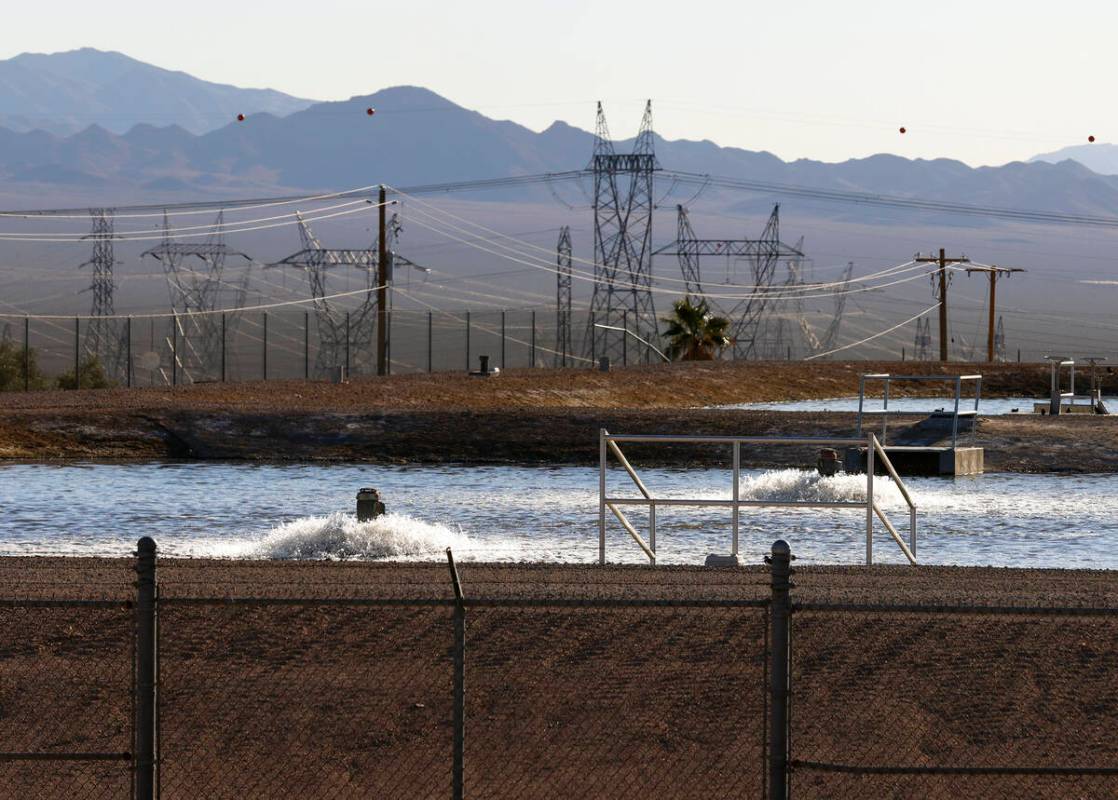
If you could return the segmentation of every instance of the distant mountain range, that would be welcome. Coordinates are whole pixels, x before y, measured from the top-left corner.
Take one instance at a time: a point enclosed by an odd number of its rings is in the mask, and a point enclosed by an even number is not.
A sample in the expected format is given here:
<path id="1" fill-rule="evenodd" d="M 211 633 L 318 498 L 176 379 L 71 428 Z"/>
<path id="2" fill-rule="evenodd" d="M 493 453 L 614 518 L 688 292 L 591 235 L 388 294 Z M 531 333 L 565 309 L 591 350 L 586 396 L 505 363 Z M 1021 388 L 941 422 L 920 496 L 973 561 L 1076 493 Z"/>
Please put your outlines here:
<path id="1" fill-rule="evenodd" d="M 0 126 L 19 132 L 41 130 L 68 136 L 93 124 L 121 135 L 140 123 L 178 126 L 196 135 L 221 127 L 240 113 L 266 112 L 283 115 L 308 107 L 312 102 L 267 89 L 246 89 L 203 81 L 181 72 L 165 70 L 136 60 L 120 53 L 84 49 L 52 54 L 23 54 L 0 62 Z"/>
<path id="2" fill-rule="evenodd" d="M 1085 166 L 1094 172 L 1105 175 L 1118 175 L 1118 145 L 1106 143 L 1091 143 L 1066 147 L 1056 151 L 1035 156 L 1029 161 L 1036 162 L 1058 163 L 1065 160 L 1071 159 Z"/>
<path id="3" fill-rule="evenodd" d="M 235 191 L 340 189 L 380 182 L 401 185 L 454 181 L 580 169 L 588 163 L 594 139 L 590 133 L 559 122 L 538 133 L 512 122 L 493 120 L 419 87 L 397 87 L 341 102 L 314 103 L 267 90 L 249 90 L 203 82 L 181 73 L 158 69 L 118 54 L 85 49 L 51 56 L 23 55 L 0 63 L 0 184 L 32 190 L 33 185 L 60 191 L 93 189 L 108 196 L 125 186 L 132 194 L 187 193 L 203 197 Z M 976 168 L 949 159 L 913 160 L 885 154 L 833 164 L 804 159 L 786 163 L 772 154 L 719 146 L 709 141 L 656 140 L 659 160 L 670 169 L 829 189 L 910 196 L 971 204 L 1118 216 L 1118 177 L 1100 174 L 1072 160 L 1043 156 L 1032 162 Z M 1091 145 L 1091 154 L 1118 153 L 1111 145 Z M 842 209 L 816 204 L 823 214 L 843 213 Z M 236 113 L 246 113 L 245 122 L 235 122 Z"/>

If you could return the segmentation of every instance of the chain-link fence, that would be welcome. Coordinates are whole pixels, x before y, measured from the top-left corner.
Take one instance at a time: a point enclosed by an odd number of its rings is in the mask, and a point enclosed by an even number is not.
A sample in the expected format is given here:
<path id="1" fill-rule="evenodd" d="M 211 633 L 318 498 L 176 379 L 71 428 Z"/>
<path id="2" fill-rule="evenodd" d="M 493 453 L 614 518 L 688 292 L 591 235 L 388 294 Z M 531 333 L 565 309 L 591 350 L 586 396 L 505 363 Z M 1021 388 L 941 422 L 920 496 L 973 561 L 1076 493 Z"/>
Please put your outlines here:
<path id="1" fill-rule="evenodd" d="M 727 592 L 738 573 L 717 573 L 717 586 L 656 594 L 636 570 L 619 586 L 536 586 L 531 582 L 462 584 L 451 561 L 445 592 L 399 582 L 400 574 L 381 571 L 377 586 L 293 584 L 274 587 L 186 580 L 166 585 L 157 582 L 153 543 L 141 542 L 134 600 L 3 600 L 0 702 L 0 797 L 254 798 L 275 796 L 412 798 L 721 797 L 1053 798 L 1118 796 L 1118 681 L 1118 609 L 797 602 L 787 546 L 774 546 L 769 597 L 749 585 Z"/>
<path id="2" fill-rule="evenodd" d="M 138 316 L 134 318 L 27 318 L 10 327 L 8 338 L 1 344 L 12 375 L 0 375 L 0 389 L 97 388 L 108 386 L 173 386 L 199 383 L 262 380 L 329 380 L 341 377 L 377 374 L 376 315 L 337 311 L 325 316 L 300 309 L 281 308 L 269 311 L 234 311 L 210 314 Z M 387 316 L 387 370 L 393 374 L 477 370 L 483 355 L 491 368 L 591 367 L 611 343 L 615 365 L 650 363 L 661 359 L 654 347 L 615 331 L 596 329 L 589 313 L 572 313 L 564 336 L 554 309 L 434 311 L 393 310 Z"/>
<path id="3" fill-rule="evenodd" d="M 0 601 L 0 774 L 0 798 L 129 798 L 132 788 L 132 730 L 134 613 L 129 602 L 113 601 L 26 599 Z"/>
<path id="4" fill-rule="evenodd" d="M 1118 797 L 1118 683 L 1113 670 L 1118 661 L 1118 611 L 1111 609 L 1008 608 L 1003 609 L 805 604 L 794 607 L 792 624 L 790 753 L 792 758 L 791 794 L 800 798 L 920 797 L 929 798 Z"/>

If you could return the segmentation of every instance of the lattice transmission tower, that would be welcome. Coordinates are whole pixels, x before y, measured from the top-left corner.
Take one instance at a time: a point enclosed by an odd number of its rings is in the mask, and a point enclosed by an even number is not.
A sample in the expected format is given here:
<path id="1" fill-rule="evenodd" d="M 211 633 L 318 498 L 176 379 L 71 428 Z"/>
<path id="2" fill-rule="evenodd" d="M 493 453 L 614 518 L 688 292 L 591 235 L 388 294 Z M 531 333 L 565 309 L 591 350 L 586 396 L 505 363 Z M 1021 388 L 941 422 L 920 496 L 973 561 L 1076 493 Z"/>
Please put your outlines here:
<path id="1" fill-rule="evenodd" d="M 996 326 L 994 341 L 995 361 L 1004 363 L 1007 359 L 1006 339 L 1003 322 L 1003 317 L 999 315 Z"/>
<path id="2" fill-rule="evenodd" d="M 652 293 L 652 230 L 654 173 L 661 168 L 655 156 L 651 101 L 648 100 L 632 153 L 617 153 L 611 139 L 602 105 L 598 102 L 595 144 L 591 163 L 594 185 L 594 284 L 589 325 L 599 324 L 622 327 L 649 341 L 658 340 L 658 325 Z M 589 329 L 586 340 L 590 357 L 607 356 L 616 361 L 623 360 L 625 332 Z"/>
<path id="3" fill-rule="evenodd" d="M 569 226 L 563 226 L 560 231 L 557 247 L 557 314 L 556 325 L 555 366 L 567 367 L 573 354 L 572 339 L 572 244 Z"/>
<path id="4" fill-rule="evenodd" d="M 854 268 L 854 262 L 850 261 L 847 265 L 839 281 L 839 286 L 835 295 L 834 313 L 827 329 L 819 340 L 818 352 L 829 351 L 835 346 L 845 310 L 845 306 Z"/>
<path id="5" fill-rule="evenodd" d="M 760 354 L 761 322 L 770 300 L 777 266 L 781 259 L 800 259 L 804 255 L 798 248 L 782 243 L 779 238 L 779 205 L 775 205 L 760 239 L 705 239 L 696 237 L 684 206 L 678 206 L 677 240 L 656 250 L 654 255 L 674 255 L 678 258 L 688 296 L 707 301 L 709 307 L 730 319 L 734 358 L 756 358 Z M 749 264 L 751 283 L 742 288 L 742 299 L 728 309 L 725 305 L 706 299 L 702 286 L 701 262 L 702 257 L 742 258 Z"/>
<path id="6" fill-rule="evenodd" d="M 90 314 L 92 318 L 87 325 L 83 348 L 86 355 L 98 359 L 108 377 L 116 379 L 124 374 L 124 349 L 120 330 L 109 317 L 114 316 L 113 295 L 115 284 L 113 272 L 115 263 L 114 246 L 114 225 L 112 209 L 96 208 L 90 210 L 92 225 L 91 232 L 86 238 L 93 240 L 92 256 L 80 267 L 92 267 L 90 290 L 92 297 Z"/>
<path id="7" fill-rule="evenodd" d="M 222 338 L 233 336 L 239 325 L 241 315 L 234 313 L 223 320 L 219 310 L 226 308 L 236 311 L 244 306 L 250 278 L 251 258 L 242 252 L 230 249 L 224 240 L 224 212 L 218 212 L 211 235 L 203 242 L 176 242 L 168 214 L 164 212 L 161 243 L 141 254 L 141 259 L 152 258 L 160 262 L 166 279 L 179 343 L 174 349 L 177 369 L 188 381 L 196 381 L 219 370 L 222 360 Z M 237 281 L 225 280 L 225 267 L 229 259 L 242 259 L 248 266 Z"/>
<path id="8" fill-rule="evenodd" d="M 932 359 L 932 345 L 931 324 L 929 319 L 921 318 L 916 320 L 917 326 L 914 342 L 914 358 L 918 361 L 928 361 Z"/>
<path id="9" fill-rule="evenodd" d="M 802 297 L 803 291 L 806 287 L 802 272 L 803 257 L 795 257 L 787 261 L 787 275 L 781 287 L 786 299 L 783 306 L 768 315 L 765 343 L 767 347 L 767 358 L 774 359 L 790 358 L 793 347 L 793 321 L 799 330 L 805 345 L 809 351 L 815 351 L 819 343 L 807 319 Z M 804 239 L 802 235 L 793 249 L 803 252 Z"/>
<path id="10" fill-rule="evenodd" d="M 274 266 L 299 268 L 305 272 L 313 301 L 319 343 L 315 360 L 315 370 L 318 377 L 327 376 L 334 367 L 346 366 L 348 371 L 356 371 L 368 359 L 374 335 L 377 310 L 378 240 L 368 248 L 325 248 L 319 241 L 301 214 L 297 213 L 302 249 L 278 262 Z M 353 296 L 358 300 L 356 307 L 347 311 L 332 300 L 328 284 L 328 272 L 339 267 L 354 269 L 364 274 L 365 288 Z M 393 264 L 407 262 L 395 254 L 395 241 L 399 228 L 398 218 L 393 216 L 388 232 L 388 274 L 391 280 Z"/>

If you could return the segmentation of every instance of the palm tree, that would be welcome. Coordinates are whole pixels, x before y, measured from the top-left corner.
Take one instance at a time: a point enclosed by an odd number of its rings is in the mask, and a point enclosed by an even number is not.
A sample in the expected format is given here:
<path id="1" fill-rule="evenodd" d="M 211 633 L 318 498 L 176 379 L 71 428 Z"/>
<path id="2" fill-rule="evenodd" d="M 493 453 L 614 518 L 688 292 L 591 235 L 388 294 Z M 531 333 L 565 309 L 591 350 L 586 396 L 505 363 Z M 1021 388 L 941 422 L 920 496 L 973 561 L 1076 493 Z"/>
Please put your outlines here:
<path id="1" fill-rule="evenodd" d="M 720 350 L 731 343 L 727 333 L 730 323 L 729 319 L 711 314 L 705 300 L 693 301 L 690 296 L 674 302 L 672 315 L 661 320 L 669 325 L 664 335 L 669 339 L 667 354 L 674 360 L 713 360 Z"/>

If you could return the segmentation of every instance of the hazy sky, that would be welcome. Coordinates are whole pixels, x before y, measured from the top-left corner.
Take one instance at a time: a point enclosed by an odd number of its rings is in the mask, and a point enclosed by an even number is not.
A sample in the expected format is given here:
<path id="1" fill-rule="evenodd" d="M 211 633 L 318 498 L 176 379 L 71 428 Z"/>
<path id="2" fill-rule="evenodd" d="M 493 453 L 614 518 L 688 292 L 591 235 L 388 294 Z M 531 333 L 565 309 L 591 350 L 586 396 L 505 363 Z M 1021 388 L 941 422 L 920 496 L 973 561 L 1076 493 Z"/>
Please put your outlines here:
<path id="1" fill-rule="evenodd" d="M 1118 4 L 1111 2 L 1056 3 L 946 0 L 921 4 L 873 0 L 777 2 L 645 2 L 482 0 L 475 2 L 342 2 L 338 0 L 247 2 L 197 0 L 166 5 L 130 0 L 94 4 L 59 1 L 7 4 L 0 36 L 0 59 L 26 51 L 49 52 L 87 46 L 122 51 L 136 58 L 213 81 L 276 89 L 313 99 L 341 99 L 398 84 L 425 85 L 459 104 L 539 129 L 558 118 L 587 129 L 593 125 L 594 99 L 604 99 L 614 135 L 621 139 L 635 132 L 643 97 L 654 98 L 656 130 L 668 138 L 709 138 L 721 144 L 769 150 L 786 159 L 801 157 L 837 160 L 886 151 L 912 157 L 952 157 L 974 164 L 997 164 L 1087 140 L 1118 141 L 1118 104 L 1112 102 L 1111 78 L 1118 70 L 1113 34 L 1118 27 Z"/>

